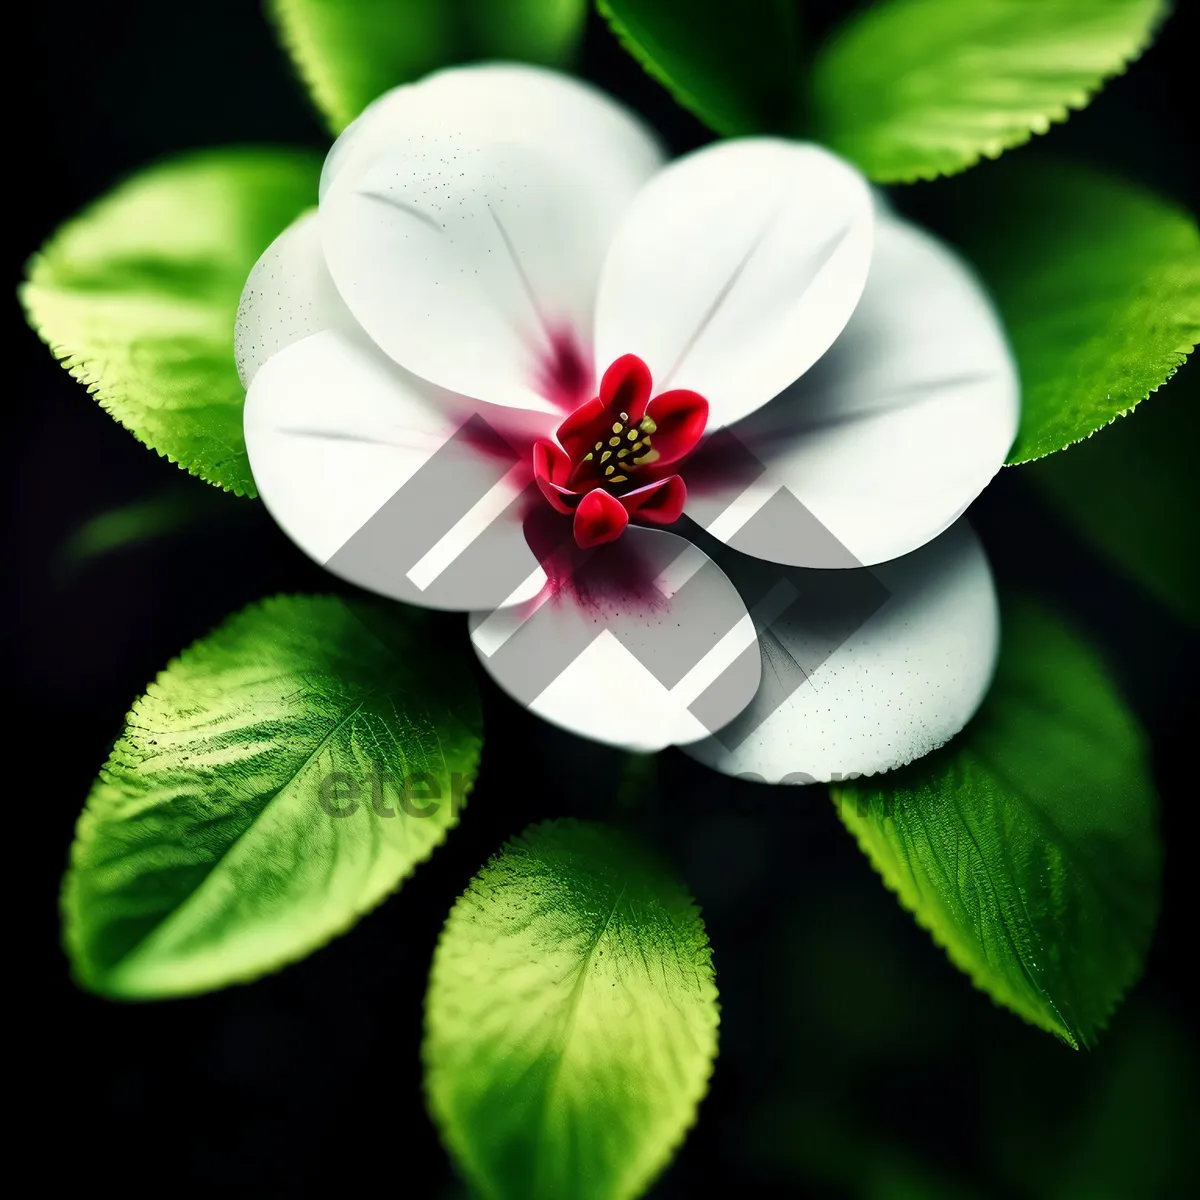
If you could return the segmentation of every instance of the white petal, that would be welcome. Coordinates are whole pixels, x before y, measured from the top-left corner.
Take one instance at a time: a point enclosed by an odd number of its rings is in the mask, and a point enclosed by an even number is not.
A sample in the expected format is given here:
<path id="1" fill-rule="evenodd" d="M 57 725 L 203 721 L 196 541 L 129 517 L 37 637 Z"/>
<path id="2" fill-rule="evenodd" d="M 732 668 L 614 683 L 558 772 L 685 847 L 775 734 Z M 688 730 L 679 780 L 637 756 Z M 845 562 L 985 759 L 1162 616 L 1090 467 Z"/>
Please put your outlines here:
<path id="1" fill-rule="evenodd" d="M 272 242 L 251 270 L 240 299 L 234 333 L 235 359 L 243 387 L 247 388 L 262 364 L 270 357 L 299 340 L 327 329 L 352 330 L 357 326 L 340 297 L 326 267 L 321 247 L 316 208 L 300 216 Z"/>
<path id="2" fill-rule="evenodd" d="M 965 264 L 934 237 L 896 218 L 880 217 L 868 286 L 845 331 L 813 369 L 783 394 L 727 432 L 766 469 L 748 488 L 745 475 L 725 488 L 695 492 L 688 514 L 735 549 L 778 562 L 808 566 L 870 565 L 903 555 L 931 540 L 956 520 L 999 470 L 1015 436 L 1019 409 L 1018 376 L 1000 323 L 979 283 Z"/>
<path id="3" fill-rule="evenodd" d="M 534 600 L 519 607 L 471 615 L 472 640 L 481 663 L 507 693 L 546 720 L 593 740 L 647 752 L 697 740 L 728 723 L 754 696 L 761 676 L 754 626 L 733 584 L 702 551 L 674 534 L 631 525 L 617 541 L 584 553 L 567 544 L 561 559 L 547 566 L 552 583 Z"/>
<path id="4" fill-rule="evenodd" d="M 590 87 L 551 72 L 525 67 L 478 67 L 443 72 L 389 94 L 366 111 L 331 152 L 320 209 L 322 239 L 330 271 L 350 311 L 378 344 L 403 367 L 448 389 L 499 404 L 558 413 L 538 381 L 559 340 L 569 339 L 590 363 L 590 340 L 598 275 L 613 231 L 632 197 L 661 161 L 657 144 L 637 118 Z"/>
<path id="5" fill-rule="evenodd" d="M 244 426 L 251 467 L 259 493 L 275 520 L 301 549 L 338 576 L 383 595 L 427 607 L 461 610 L 517 602 L 538 591 L 545 579 L 525 539 L 521 523 L 528 505 L 542 503 L 528 466 L 477 413 L 463 421 L 428 385 L 403 373 L 362 337 L 330 330 L 296 343 L 270 358 L 257 373 L 247 395 Z"/>
<path id="6" fill-rule="evenodd" d="M 353 180 L 407 141 L 451 134 L 476 144 L 520 142 L 578 161 L 591 160 L 624 177 L 635 190 L 662 162 L 662 149 L 654 134 L 633 112 L 585 82 L 552 70 L 522 64 L 492 63 L 453 67 L 434 72 L 418 82 L 394 88 L 376 99 L 342 132 L 326 156 L 319 187 L 320 198 L 344 175 Z"/>
<path id="7" fill-rule="evenodd" d="M 718 143 L 669 165 L 642 190 L 619 229 L 604 266 L 596 322 L 596 359 L 603 365 L 628 352 L 641 356 L 651 368 L 656 391 L 688 387 L 710 401 L 710 430 L 733 422 L 769 401 L 812 365 L 842 331 L 860 296 L 870 263 L 873 217 L 870 190 L 858 171 L 820 147 L 770 139 L 746 139 Z"/>
<path id="8" fill-rule="evenodd" d="M 906 557 L 873 568 L 839 571 L 785 567 L 737 555 L 721 559 L 753 612 L 758 598 L 774 589 L 783 595 L 758 624 L 763 656 L 762 685 L 753 703 L 728 727 L 686 750 L 691 756 L 728 775 L 756 777 L 770 783 L 826 782 L 889 770 L 919 758 L 945 743 L 965 725 L 981 703 L 993 672 L 999 639 L 997 600 L 985 554 L 965 522 L 961 522 L 935 541 Z M 773 616 L 791 596 L 790 607 Z"/>

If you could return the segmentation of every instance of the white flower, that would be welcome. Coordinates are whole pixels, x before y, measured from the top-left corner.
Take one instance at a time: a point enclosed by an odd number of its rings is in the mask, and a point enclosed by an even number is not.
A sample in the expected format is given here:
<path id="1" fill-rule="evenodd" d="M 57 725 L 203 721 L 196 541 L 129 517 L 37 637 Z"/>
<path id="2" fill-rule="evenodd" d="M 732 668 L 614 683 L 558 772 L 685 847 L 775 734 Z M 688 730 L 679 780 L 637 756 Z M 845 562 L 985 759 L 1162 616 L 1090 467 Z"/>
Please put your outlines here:
<path id="1" fill-rule="evenodd" d="M 259 493 L 281 527 L 312 557 L 351 582 L 405 602 L 470 611 L 473 643 L 484 666 L 506 691 L 547 719 L 590 738 L 649 751 L 674 744 L 725 772 L 805 781 L 885 770 L 928 752 L 959 730 L 982 700 L 998 650 L 996 601 L 987 562 L 960 516 L 1001 465 L 1016 431 L 1019 392 L 1000 324 L 968 269 L 938 241 L 887 212 L 855 169 L 818 146 L 766 138 L 724 141 L 664 166 L 656 140 L 631 113 L 584 84 L 547 71 L 496 64 L 444 71 L 379 98 L 336 142 L 324 165 L 318 210 L 297 220 L 262 256 L 246 286 L 236 328 L 247 446 Z"/>

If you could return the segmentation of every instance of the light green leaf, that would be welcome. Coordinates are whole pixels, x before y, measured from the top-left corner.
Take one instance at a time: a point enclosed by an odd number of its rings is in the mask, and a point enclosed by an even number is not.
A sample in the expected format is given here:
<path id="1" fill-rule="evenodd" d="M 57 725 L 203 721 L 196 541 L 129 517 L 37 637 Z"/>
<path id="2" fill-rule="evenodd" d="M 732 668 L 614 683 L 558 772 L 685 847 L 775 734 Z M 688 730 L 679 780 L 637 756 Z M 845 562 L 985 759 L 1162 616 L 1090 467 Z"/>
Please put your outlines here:
<path id="1" fill-rule="evenodd" d="M 840 29 L 817 57 L 813 79 L 813 106 L 817 135 L 879 182 L 908 182 L 954 173 L 1025 142 L 1087 104 L 1094 93 L 1146 49 L 1171 5 L 1165 0 L 878 0 Z"/>
<path id="2" fill-rule="evenodd" d="M 1200 526 L 1194 518 L 1200 511 L 1200 473 L 1196 468 L 1196 450 L 1200 443 L 1200 371 L 1194 361 L 1128 418 L 1119 421 L 1103 433 L 1029 467 L 1024 473 L 1051 503 L 1096 548 L 1129 573 L 1186 623 L 1200 627 Z"/>
<path id="3" fill-rule="evenodd" d="M 876 782 L 835 789 L 839 813 L 886 883 L 974 983 L 1016 1013 L 1074 1046 L 1090 1044 L 1140 971 L 1157 911 L 1160 857 L 1156 825 L 1156 802 L 1143 734 L 1114 691 L 1100 660 L 1056 619 L 1027 601 L 1007 610 L 998 675 L 981 711 L 964 733 L 942 752 Z"/>
<path id="4" fill-rule="evenodd" d="M 339 133 L 374 99 L 396 85 L 410 82 L 435 69 L 474 59 L 505 59 L 560 66 L 570 61 L 578 45 L 587 12 L 587 0 L 378 0 L 269 0 L 268 8 L 281 41 L 332 133 Z"/>
<path id="5" fill-rule="evenodd" d="M 90 989 L 124 1000 L 196 993 L 253 978 L 302 957 L 345 930 L 389 894 L 446 837 L 477 765 L 481 743 L 477 694 L 466 665 L 432 651 L 420 620 L 401 606 L 376 607 L 329 597 L 291 596 L 268 600 L 239 612 L 172 662 L 136 703 L 80 819 L 62 899 L 67 946 L 78 981 Z"/>
<path id="6" fill-rule="evenodd" d="M 799 65 L 795 5 L 789 0 L 746 0 L 734 5 L 725 0 L 698 0 L 684 5 L 675 0 L 597 0 L 598 11 L 607 19 L 624 47 L 686 108 L 719 133 L 727 135 L 749 134 L 771 130 L 790 131 L 797 117 Z"/>
<path id="7" fill-rule="evenodd" d="M 20 294 L 29 322 L 63 364 L 138 440 L 193 474 L 240 495 L 255 495 L 242 433 L 243 392 L 234 363 L 233 330 L 240 293 L 253 264 L 278 233 L 315 200 L 320 159 L 298 150 L 240 148 L 204 151 L 180 157 L 141 172 L 61 227 L 30 261 Z"/>
<path id="8" fill-rule="evenodd" d="M 627 1200 L 644 1192 L 693 1123 L 716 1053 L 718 1010 L 710 950 L 700 915 L 682 887 L 627 840 L 599 826 L 561 820 L 537 825 L 511 841 L 475 878 L 449 915 L 434 961 L 426 1004 L 426 1085 L 429 1104 L 448 1147 L 470 1184 L 489 1200 L 571 1197 L 575 1200 Z"/>
<path id="9" fill-rule="evenodd" d="M 1011 465 L 1039 458 L 1079 441 L 1133 408 L 1174 374 L 1200 338 L 1200 234 L 1195 219 L 1158 196 L 1079 166 L 1020 158 L 984 169 L 950 188 L 962 220 L 956 222 L 956 236 L 981 272 L 1000 309 L 1021 371 L 1022 421 L 1008 461 Z"/>

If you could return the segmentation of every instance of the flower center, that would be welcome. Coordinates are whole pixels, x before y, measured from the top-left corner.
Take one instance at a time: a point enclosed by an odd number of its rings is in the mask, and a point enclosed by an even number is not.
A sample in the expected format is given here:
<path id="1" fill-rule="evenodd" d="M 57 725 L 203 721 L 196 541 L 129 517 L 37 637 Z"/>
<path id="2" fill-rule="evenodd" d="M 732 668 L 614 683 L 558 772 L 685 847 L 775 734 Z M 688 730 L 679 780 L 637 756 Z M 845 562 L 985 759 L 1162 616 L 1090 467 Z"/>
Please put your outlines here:
<path id="1" fill-rule="evenodd" d="M 653 464 L 661 456 L 652 447 L 652 436 L 658 429 L 652 417 L 644 416 L 633 427 L 628 413 L 622 411 L 611 425 L 610 436 L 597 440 L 592 448 L 573 469 L 568 486 L 584 487 L 590 480 L 594 486 L 602 486 L 612 490 L 620 485 L 628 483 L 630 474 L 637 474 L 640 468 Z"/>
<path id="2" fill-rule="evenodd" d="M 623 355 L 605 370 L 598 395 L 575 408 L 557 429 L 555 443 L 544 439 L 533 446 L 534 475 L 545 498 L 560 513 L 573 515 L 576 542 L 585 548 L 618 538 L 631 521 L 661 525 L 673 523 L 682 514 L 687 489 L 676 468 L 698 443 L 707 422 L 708 402 L 696 392 L 680 389 L 653 395 L 650 369 L 636 355 Z"/>

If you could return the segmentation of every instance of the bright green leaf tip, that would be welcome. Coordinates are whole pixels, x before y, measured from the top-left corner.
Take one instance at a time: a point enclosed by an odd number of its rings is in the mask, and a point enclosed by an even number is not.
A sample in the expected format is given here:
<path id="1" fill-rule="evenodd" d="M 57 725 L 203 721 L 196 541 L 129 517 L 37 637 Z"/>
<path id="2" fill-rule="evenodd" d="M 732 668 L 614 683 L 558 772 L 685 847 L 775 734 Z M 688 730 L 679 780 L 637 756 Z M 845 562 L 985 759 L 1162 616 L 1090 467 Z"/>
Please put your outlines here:
<path id="1" fill-rule="evenodd" d="M 426 1002 L 425 1064 L 427 1100 L 447 1146 L 476 1192 L 493 1200 L 570 1196 L 575 1200 L 631 1200 L 649 1187 L 693 1123 L 715 1060 L 719 1012 L 709 944 L 698 912 L 685 890 L 635 844 L 602 826 L 560 820 L 535 826 L 508 843 L 472 881 L 446 922 L 434 960 Z"/>
<path id="2" fill-rule="evenodd" d="M 1091 1045 L 1142 968 L 1158 908 L 1160 868 L 1156 797 L 1143 733 L 1118 698 L 1099 659 L 1061 621 L 1027 600 L 1006 607 L 1001 659 L 996 680 L 980 713 L 957 740 L 926 760 L 880 780 L 833 791 L 841 817 L 889 888 L 975 985 L 1020 1016 L 1075 1047 Z"/>
<path id="3" fill-rule="evenodd" d="M 908 183 L 956 173 L 1026 142 L 1085 106 L 1108 79 L 1121 73 L 1149 47 L 1172 5 L 1164 0 L 886 0 L 878 0 L 840 29 L 818 56 L 811 86 L 816 135 L 881 183 Z"/>
<path id="4" fill-rule="evenodd" d="M 28 321 L 63 366 L 95 396 L 100 405 L 147 446 L 189 472 L 238 495 L 255 496 L 242 430 L 243 393 L 234 362 L 233 331 L 239 297 L 253 263 L 280 231 L 315 200 L 321 160 L 311 153 L 293 149 L 243 147 L 195 152 L 142 170 L 61 227 L 30 261 L 19 293 Z"/>
<path id="5" fill-rule="evenodd" d="M 454 823 L 479 759 L 481 741 L 478 699 L 468 665 L 454 656 L 431 656 L 421 616 L 401 606 L 353 602 L 330 596 L 279 596 L 238 612 L 171 662 L 136 703 L 81 815 L 61 898 L 66 946 L 77 981 L 91 990 L 123 1001 L 189 995 L 256 978 L 303 957 L 339 934 L 388 896 L 434 850 Z M 411 780 L 413 799 L 401 804 L 394 781 Z"/>

